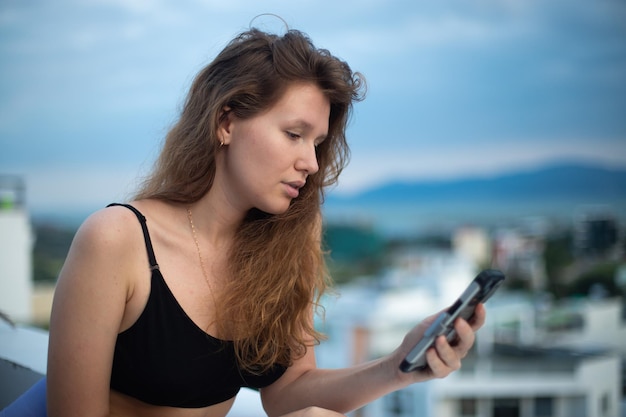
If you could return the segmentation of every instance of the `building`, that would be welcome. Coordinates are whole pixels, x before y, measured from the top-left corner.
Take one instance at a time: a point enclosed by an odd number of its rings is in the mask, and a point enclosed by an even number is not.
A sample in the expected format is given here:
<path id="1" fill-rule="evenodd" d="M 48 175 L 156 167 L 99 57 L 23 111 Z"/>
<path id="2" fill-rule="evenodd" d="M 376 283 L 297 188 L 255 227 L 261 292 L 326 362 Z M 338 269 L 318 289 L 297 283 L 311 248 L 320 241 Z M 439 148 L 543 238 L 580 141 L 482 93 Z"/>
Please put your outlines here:
<path id="1" fill-rule="evenodd" d="M 492 239 L 486 229 L 479 227 L 465 226 L 457 229 L 452 236 L 452 247 L 455 252 L 463 255 L 474 261 L 476 265 L 490 265 L 493 255 Z"/>
<path id="2" fill-rule="evenodd" d="M 521 230 L 512 228 L 503 228 L 496 231 L 494 239 L 493 266 L 506 272 L 510 280 L 519 281 L 514 283 L 508 282 L 515 286 L 525 288 L 532 291 L 541 291 L 545 290 L 547 282 L 546 271 L 543 256 L 542 257 L 545 248 L 544 235 L 525 230 Z"/>
<path id="3" fill-rule="evenodd" d="M 590 257 L 595 256 L 619 256 L 622 252 L 619 247 L 619 244 L 621 239 L 618 219 L 609 209 L 603 208 L 588 208 L 578 214 L 575 224 L 574 243 L 577 254 Z"/>
<path id="4" fill-rule="evenodd" d="M 32 274 L 32 263 L 33 233 L 25 206 L 25 185 L 20 177 L 0 176 L 0 313 L 8 320 L 18 322 L 30 322 L 32 315 L 32 304 L 31 300 L 33 291 Z"/>
<path id="5" fill-rule="evenodd" d="M 619 416 L 619 392 L 616 368 L 621 364 L 616 356 L 565 350 L 546 350 L 509 346 L 498 347 L 488 358 L 473 356 L 465 358 L 462 369 L 442 380 L 437 380 L 396 392 L 366 407 L 367 416 L 413 416 L 417 415 L 473 417 L 479 416 L 492 417 L 573 417 Z"/>

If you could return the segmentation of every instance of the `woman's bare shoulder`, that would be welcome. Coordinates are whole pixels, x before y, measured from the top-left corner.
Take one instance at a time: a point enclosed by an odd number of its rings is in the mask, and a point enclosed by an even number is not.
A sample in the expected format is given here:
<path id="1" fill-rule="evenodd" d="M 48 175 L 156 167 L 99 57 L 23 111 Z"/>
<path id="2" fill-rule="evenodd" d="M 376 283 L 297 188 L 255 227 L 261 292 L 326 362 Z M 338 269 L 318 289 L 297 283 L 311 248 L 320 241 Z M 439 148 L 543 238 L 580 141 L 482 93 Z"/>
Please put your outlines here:
<path id="1" fill-rule="evenodd" d="M 76 233 L 70 249 L 69 258 L 79 257 L 93 261 L 107 263 L 109 268 L 114 268 L 126 259 L 129 259 L 129 255 L 134 255 L 140 250 L 144 250 L 142 230 L 141 225 L 136 215 L 127 208 L 119 206 L 113 206 L 98 210 L 85 219 Z"/>
<path id="2" fill-rule="evenodd" d="M 95 212 L 88 216 L 78 229 L 77 235 L 83 237 L 101 239 L 108 239 L 116 237 L 123 240 L 136 234 L 137 230 L 141 230 L 138 218 L 130 209 L 122 206 L 109 206 Z"/>

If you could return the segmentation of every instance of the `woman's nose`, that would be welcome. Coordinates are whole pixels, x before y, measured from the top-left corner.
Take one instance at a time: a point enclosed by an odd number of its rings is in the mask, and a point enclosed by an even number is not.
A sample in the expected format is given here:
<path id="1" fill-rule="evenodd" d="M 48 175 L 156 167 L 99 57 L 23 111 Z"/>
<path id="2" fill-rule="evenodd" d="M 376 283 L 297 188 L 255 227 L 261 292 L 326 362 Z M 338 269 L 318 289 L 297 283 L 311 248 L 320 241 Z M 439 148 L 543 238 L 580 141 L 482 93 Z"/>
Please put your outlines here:
<path id="1" fill-rule="evenodd" d="M 312 144 L 302 144 L 306 145 L 302 151 L 302 154 L 298 158 L 296 162 L 296 169 L 306 171 L 308 175 L 315 174 L 319 169 L 318 161 L 317 160 L 316 147 Z"/>

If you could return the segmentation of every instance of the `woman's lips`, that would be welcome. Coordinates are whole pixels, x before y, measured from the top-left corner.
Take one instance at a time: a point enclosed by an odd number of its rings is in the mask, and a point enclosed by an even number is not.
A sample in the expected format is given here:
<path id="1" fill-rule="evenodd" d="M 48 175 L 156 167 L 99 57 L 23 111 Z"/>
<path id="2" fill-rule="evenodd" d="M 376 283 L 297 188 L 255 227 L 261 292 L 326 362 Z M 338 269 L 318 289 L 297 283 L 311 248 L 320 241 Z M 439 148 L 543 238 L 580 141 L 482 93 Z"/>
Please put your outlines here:
<path id="1" fill-rule="evenodd" d="M 294 182 L 284 183 L 287 194 L 292 198 L 297 198 L 299 195 L 299 190 L 303 185 L 304 187 L 304 182 L 303 182 L 297 181 L 299 182 Z"/>

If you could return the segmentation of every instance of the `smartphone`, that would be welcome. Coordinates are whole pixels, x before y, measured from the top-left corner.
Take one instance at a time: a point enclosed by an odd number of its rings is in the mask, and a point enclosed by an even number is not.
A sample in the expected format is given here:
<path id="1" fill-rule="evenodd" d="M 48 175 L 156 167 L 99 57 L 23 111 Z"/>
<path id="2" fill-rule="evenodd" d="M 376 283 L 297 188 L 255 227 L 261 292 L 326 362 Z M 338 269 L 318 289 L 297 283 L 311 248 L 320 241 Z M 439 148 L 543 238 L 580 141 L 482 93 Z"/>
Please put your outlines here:
<path id="1" fill-rule="evenodd" d="M 487 269 L 478 274 L 463 293 L 449 309 L 439 314 L 435 320 L 428 328 L 425 332 L 422 338 L 402 361 L 400 368 L 403 372 L 410 372 L 416 370 L 421 370 L 427 367 L 426 357 L 425 355 L 427 350 L 434 345 L 436 338 L 441 335 L 445 335 L 449 343 L 453 345 L 455 343 L 456 333 L 453 326 L 456 319 L 460 317 L 466 320 L 470 320 L 474 313 L 474 310 L 477 304 L 485 302 L 496 290 L 502 283 L 505 277 L 503 273 L 497 270 L 491 269 Z"/>

